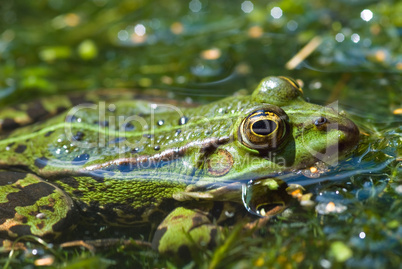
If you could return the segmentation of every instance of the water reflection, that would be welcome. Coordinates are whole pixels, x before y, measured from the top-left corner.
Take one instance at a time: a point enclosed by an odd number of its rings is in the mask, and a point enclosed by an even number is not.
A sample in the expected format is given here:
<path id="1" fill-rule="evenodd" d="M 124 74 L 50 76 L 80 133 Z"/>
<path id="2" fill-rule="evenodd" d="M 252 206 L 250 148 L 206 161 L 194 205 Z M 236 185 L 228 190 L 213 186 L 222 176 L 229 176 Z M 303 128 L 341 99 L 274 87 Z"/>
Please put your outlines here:
<path id="1" fill-rule="evenodd" d="M 354 43 L 358 43 L 360 41 L 360 37 L 357 33 L 353 33 L 355 34 L 352 34 L 351 39 Z"/>
<path id="2" fill-rule="evenodd" d="M 373 17 L 373 13 L 372 11 L 368 9 L 364 9 L 361 13 L 361 18 L 365 21 L 370 21 Z"/>
<path id="3" fill-rule="evenodd" d="M 337 42 L 343 42 L 345 38 L 344 34 L 340 33 L 336 34 L 335 38 Z"/>
<path id="4" fill-rule="evenodd" d="M 244 13 L 249 13 L 253 11 L 254 7 L 253 3 L 250 1 L 244 1 L 241 5 L 241 9 L 242 9 Z"/>
<path id="5" fill-rule="evenodd" d="M 281 8 L 279 7 L 275 7 L 271 9 L 271 16 L 276 19 L 278 19 L 282 17 L 283 13 Z"/>
<path id="6" fill-rule="evenodd" d="M 195 13 L 198 12 L 202 9 L 202 3 L 198 0 L 192 0 L 189 4 L 189 8 L 191 11 Z"/>

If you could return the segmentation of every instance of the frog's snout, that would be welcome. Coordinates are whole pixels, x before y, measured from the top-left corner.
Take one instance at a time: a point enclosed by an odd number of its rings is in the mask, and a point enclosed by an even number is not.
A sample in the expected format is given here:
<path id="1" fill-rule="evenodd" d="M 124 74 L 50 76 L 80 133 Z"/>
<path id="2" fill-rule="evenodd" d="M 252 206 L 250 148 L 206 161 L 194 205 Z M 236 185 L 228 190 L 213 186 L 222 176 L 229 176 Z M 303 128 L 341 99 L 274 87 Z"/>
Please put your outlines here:
<path id="1" fill-rule="evenodd" d="M 342 138 L 339 142 L 339 150 L 342 152 L 351 150 L 354 146 L 358 145 L 360 132 L 358 128 L 354 122 L 346 118 L 345 118 L 343 122 L 338 127 L 338 129 L 344 133 L 343 140 Z"/>

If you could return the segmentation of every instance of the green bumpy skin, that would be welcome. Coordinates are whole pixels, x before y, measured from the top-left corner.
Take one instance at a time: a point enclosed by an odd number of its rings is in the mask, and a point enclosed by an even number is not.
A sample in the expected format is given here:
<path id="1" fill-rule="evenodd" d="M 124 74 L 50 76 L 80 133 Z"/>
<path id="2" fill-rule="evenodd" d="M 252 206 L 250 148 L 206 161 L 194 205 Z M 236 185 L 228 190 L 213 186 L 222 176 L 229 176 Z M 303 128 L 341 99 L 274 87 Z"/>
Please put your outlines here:
<path id="1" fill-rule="evenodd" d="M 182 242 L 212 246 L 216 225 L 230 225 L 247 215 L 257 217 L 266 215 L 270 205 L 286 204 L 286 188 L 270 189 L 268 180 L 288 174 L 313 165 L 318 161 L 330 163 L 349 153 L 358 144 L 359 132 L 354 123 L 331 107 L 327 108 L 306 102 L 301 89 L 294 80 L 283 77 L 266 77 L 251 95 L 229 97 L 213 103 L 197 107 L 193 105 L 132 92 L 93 92 L 88 94 L 45 99 L 40 101 L 0 110 L 0 232 L 3 237 L 14 237 L 26 234 L 48 237 L 62 233 L 75 224 L 78 215 L 95 223 L 122 226 L 146 224 L 159 225 L 153 244 L 162 252 L 186 250 Z M 244 191 L 248 189 L 247 203 L 243 204 Z"/>
<path id="2" fill-rule="evenodd" d="M 59 188 L 49 183 L 46 183 L 35 175 L 17 172 L 12 172 L 0 171 L 0 204 L 1 202 L 0 214 L 2 218 L 2 223 L 0 226 L 0 231 L 7 234 L 8 237 L 15 237 L 19 235 L 32 234 L 45 238 L 62 232 L 71 227 L 71 224 L 75 222 L 78 218 L 71 198 Z"/>

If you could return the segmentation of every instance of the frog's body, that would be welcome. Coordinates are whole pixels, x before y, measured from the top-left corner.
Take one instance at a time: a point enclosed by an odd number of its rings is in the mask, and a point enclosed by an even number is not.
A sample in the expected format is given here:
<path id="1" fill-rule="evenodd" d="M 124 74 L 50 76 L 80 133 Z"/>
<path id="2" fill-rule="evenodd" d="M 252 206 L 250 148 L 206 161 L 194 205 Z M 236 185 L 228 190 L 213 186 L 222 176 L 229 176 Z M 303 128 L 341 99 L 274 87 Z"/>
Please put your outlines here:
<path id="1" fill-rule="evenodd" d="M 327 161 L 346 154 L 358 143 L 358 129 L 352 122 L 332 109 L 304 102 L 300 87 L 292 80 L 282 77 L 265 78 L 251 96 L 237 96 L 199 107 L 177 106 L 142 100 L 129 100 L 128 95 L 116 101 L 99 102 L 98 95 L 89 96 L 82 104 L 78 99 L 63 99 L 61 105 L 50 102 L 39 107 L 27 106 L 33 117 L 14 109 L 0 111 L 0 128 L 4 134 L 0 144 L 0 189 L 0 232 L 10 237 L 26 234 L 42 236 L 64 231 L 80 213 L 88 218 L 114 225 L 133 225 L 143 223 L 159 223 L 176 207 L 176 219 L 182 219 L 191 210 L 208 207 L 209 212 L 221 211 L 226 207 L 213 202 L 229 201 L 234 205 L 243 205 L 240 182 L 264 180 L 285 172 L 289 172 L 312 165 L 318 160 Z M 75 106 L 77 102 L 81 104 L 56 116 L 35 124 L 30 123 L 44 117 L 46 113 L 38 114 L 46 107 L 53 113 L 61 111 L 61 107 Z M 171 215 L 164 220 L 164 226 L 174 222 L 175 216 Z M 278 197 L 264 199 L 277 203 Z"/>

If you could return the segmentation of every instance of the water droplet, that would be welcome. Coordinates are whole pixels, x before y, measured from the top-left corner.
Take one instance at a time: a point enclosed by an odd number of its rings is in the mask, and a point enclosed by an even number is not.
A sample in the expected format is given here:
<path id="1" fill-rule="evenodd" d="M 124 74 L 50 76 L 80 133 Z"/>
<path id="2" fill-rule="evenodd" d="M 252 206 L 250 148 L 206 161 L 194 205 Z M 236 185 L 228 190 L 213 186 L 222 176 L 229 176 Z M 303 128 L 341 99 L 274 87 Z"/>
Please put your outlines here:
<path id="1" fill-rule="evenodd" d="M 89 159 L 90 155 L 88 154 L 80 154 L 82 155 L 78 155 L 72 162 L 73 165 L 82 165 L 86 163 Z"/>
<path id="2" fill-rule="evenodd" d="M 179 125 L 183 125 L 187 123 L 189 119 L 185 116 L 182 116 L 179 120 Z"/>
<path id="3" fill-rule="evenodd" d="M 290 200 L 291 196 L 286 192 L 287 184 L 283 181 L 279 179 L 269 178 L 267 179 L 255 180 L 251 180 L 247 183 L 242 185 L 242 197 L 243 203 L 246 209 L 251 213 L 257 215 L 261 217 L 270 216 L 279 213 L 284 210 L 286 205 Z"/>

